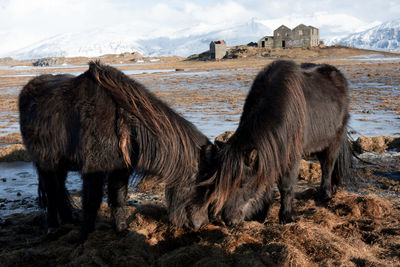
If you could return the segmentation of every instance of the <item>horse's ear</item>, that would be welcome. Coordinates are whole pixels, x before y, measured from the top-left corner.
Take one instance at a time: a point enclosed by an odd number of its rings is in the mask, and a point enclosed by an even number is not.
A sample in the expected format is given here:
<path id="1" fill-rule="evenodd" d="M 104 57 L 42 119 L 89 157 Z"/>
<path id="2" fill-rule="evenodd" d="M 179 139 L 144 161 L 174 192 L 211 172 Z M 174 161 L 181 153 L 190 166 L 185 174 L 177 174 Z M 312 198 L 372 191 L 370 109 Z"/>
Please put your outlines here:
<path id="1" fill-rule="evenodd" d="M 257 149 L 253 148 L 246 156 L 245 163 L 247 166 L 253 168 L 255 165 L 257 161 L 258 157 L 258 153 Z"/>
<path id="2" fill-rule="evenodd" d="M 222 142 L 222 141 L 215 140 L 214 143 L 217 149 L 221 150 L 226 144 L 226 142 Z"/>
<path id="3" fill-rule="evenodd" d="M 197 183 L 201 183 L 207 180 L 213 175 L 216 170 L 217 166 L 217 157 L 218 151 L 217 147 L 213 144 L 209 143 L 210 144 L 203 145 L 201 148 L 200 153 L 199 174 L 196 180 Z"/>
<path id="4" fill-rule="evenodd" d="M 200 158 L 201 162 L 209 164 L 211 163 L 217 152 L 217 147 L 214 145 L 210 143 L 210 144 L 203 145 L 201 148 L 200 154 Z"/>

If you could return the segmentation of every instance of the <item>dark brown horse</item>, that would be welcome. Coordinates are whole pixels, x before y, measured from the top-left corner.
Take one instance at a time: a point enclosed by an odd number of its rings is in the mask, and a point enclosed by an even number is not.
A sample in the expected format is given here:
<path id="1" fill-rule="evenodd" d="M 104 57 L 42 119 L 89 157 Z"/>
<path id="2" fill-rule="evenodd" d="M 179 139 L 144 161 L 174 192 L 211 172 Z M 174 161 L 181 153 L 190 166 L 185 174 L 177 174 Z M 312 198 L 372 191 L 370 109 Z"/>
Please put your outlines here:
<path id="1" fill-rule="evenodd" d="M 273 185 L 277 183 L 281 196 L 280 223 L 293 222 L 292 201 L 302 155 L 313 153 L 318 157 L 322 168 L 322 177 L 320 191 L 322 200 L 329 200 L 335 192 L 338 185 L 342 182 L 350 179 L 351 153 L 346 132 L 349 115 L 348 107 L 349 101 L 347 81 L 340 71 L 329 65 L 317 65 L 309 63 L 300 66 L 290 61 L 277 61 L 272 63 L 259 73 L 255 79 L 245 102 L 239 126 L 233 136 L 221 147 L 212 145 L 203 149 L 202 156 L 208 164 L 206 170 L 197 181 L 200 185 L 188 209 L 199 211 L 191 214 L 194 226 L 199 227 L 209 219 L 204 216 L 209 209 L 213 214 L 221 213 L 227 224 L 237 224 L 247 220 L 265 221 L 272 198 Z"/>
<path id="2" fill-rule="evenodd" d="M 89 70 L 77 77 L 69 75 L 42 75 L 31 80 L 23 89 L 19 97 L 20 125 L 24 142 L 31 155 L 39 176 L 39 195 L 42 203 L 47 205 L 47 224 L 50 232 L 59 226 L 59 217 L 63 223 L 72 220 L 71 205 L 65 185 L 67 172 L 72 170 L 81 172 L 83 180 L 83 192 L 82 199 L 84 218 L 81 234 L 82 241 L 93 230 L 98 209 L 102 200 L 104 180 L 108 178 L 108 199 L 116 229 L 121 231 L 127 228 L 124 209 L 129 178 L 132 173 L 143 175 L 144 180 L 148 175 L 157 176 L 167 183 L 166 193 L 168 205 L 175 203 L 169 214 L 171 221 L 179 226 L 189 226 L 191 221 L 186 217 L 188 196 L 195 193 L 194 182 L 200 169 L 200 149 L 210 144 L 209 140 L 189 122 L 180 116 L 138 82 L 128 77 L 118 70 L 109 66 L 102 65 L 98 62 L 90 62 Z"/>

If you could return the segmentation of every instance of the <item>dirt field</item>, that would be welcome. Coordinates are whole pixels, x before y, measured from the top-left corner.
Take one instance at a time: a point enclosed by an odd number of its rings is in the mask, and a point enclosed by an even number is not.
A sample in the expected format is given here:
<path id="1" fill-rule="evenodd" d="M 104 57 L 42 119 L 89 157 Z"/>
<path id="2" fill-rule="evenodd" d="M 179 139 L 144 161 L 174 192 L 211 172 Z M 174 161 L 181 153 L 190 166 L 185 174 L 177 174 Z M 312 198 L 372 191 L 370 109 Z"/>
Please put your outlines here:
<path id="1" fill-rule="evenodd" d="M 304 162 L 294 204 L 298 218 L 297 222 L 284 225 L 278 224 L 279 192 L 275 193 L 275 200 L 266 223 L 248 222 L 236 227 L 228 227 L 218 218 L 199 231 L 177 229 L 168 223 L 161 184 L 157 186 L 146 183 L 140 184 L 137 191 L 129 195 L 127 218 L 129 225 L 128 231 L 117 235 L 112 228 L 109 210 L 106 204 L 102 204 L 95 231 L 83 245 L 77 245 L 80 222 L 63 226 L 57 233 L 45 235 L 44 218 L 43 212 L 22 213 L 0 218 L 0 266 L 170 266 L 400 266 L 400 154 L 386 149 L 394 149 L 382 137 L 369 142 L 361 152 L 369 151 L 376 152 L 362 154 L 366 160 L 376 162 L 380 165 L 371 165 L 361 162 L 355 164 L 357 184 L 340 190 L 329 204 L 318 201 L 319 166 L 312 162 Z M 352 91 L 351 108 L 354 129 L 350 129 L 355 138 L 361 135 L 387 135 L 399 137 L 400 113 L 400 60 L 374 60 L 376 52 L 338 47 L 322 49 L 299 49 L 280 51 L 237 51 L 238 58 L 218 62 L 198 61 L 187 61 L 179 58 L 146 59 L 147 65 L 126 65 L 132 62 L 129 55 L 103 57 L 101 61 L 122 65 L 117 67 L 126 70 L 159 69 L 159 73 L 136 74 L 131 76 L 144 84 L 195 124 L 212 139 L 225 130 L 233 130 L 238 122 L 245 96 L 253 78 L 261 68 L 276 58 L 289 58 L 301 62 L 329 63 L 338 67 L 347 77 Z M 32 76 L 16 76 L 48 72 L 52 73 L 84 71 L 85 67 L 75 66 L 87 62 L 87 58 L 61 59 L 74 67 L 59 69 L 0 69 L 0 158 L 9 153 L 4 149 L 14 149 L 20 151 L 10 160 L 26 159 L 19 145 L 14 148 L 2 146 L 21 143 L 21 138 L 15 126 L 18 122 L 17 105 L 18 92 Z M 76 214 L 80 215 L 79 192 L 72 196 L 77 207 Z M 26 65 L 31 63 L 7 61 L 3 65 Z M 398 57 L 400 55 L 380 54 L 384 58 Z M 358 60 L 362 54 L 367 60 Z"/>

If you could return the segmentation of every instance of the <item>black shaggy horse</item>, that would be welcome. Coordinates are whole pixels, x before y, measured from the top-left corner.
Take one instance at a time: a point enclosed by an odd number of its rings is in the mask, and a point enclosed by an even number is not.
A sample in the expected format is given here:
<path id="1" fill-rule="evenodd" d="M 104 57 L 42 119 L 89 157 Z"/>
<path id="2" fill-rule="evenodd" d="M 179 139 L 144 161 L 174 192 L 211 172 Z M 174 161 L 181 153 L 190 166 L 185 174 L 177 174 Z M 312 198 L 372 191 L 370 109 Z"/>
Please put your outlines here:
<path id="1" fill-rule="evenodd" d="M 238 224 L 247 219 L 265 221 L 272 197 L 272 187 L 276 181 L 281 194 L 280 223 L 293 222 L 292 203 L 301 157 L 305 154 L 315 153 L 321 163 L 322 175 L 320 191 L 322 200 L 329 200 L 335 192 L 337 186 L 345 180 L 350 179 L 351 155 L 346 131 L 349 114 L 348 108 L 349 102 L 347 81 L 340 71 L 329 65 L 317 65 L 309 63 L 299 66 L 290 61 L 277 61 L 272 63 L 259 73 L 255 79 L 246 100 L 239 125 L 235 133 L 223 147 L 211 146 L 203 150 L 203 156 L 208 163 L 208 171 L 199 177 L 197 193 L 190 205 L 198 210 L 198 214 L 190 215 L 198 222 L 207 222 L 206 218 L 202 217 L 208 209 L 215 214 L 221 213 L 227 224 Z"/>
<path id="2" fill-rule="evenodd" d="M 139 83 L 128 77 L 118 70 L 109 66 L 102 65 L 98 62 L 90 62 L 88 71 L 77 77 L 69 75 L 42 75 L 31 80 L 23 89 L 19 97 L 20 125 L 24 142 L 31 155 L 39 176 L 39 196 L 43 203 L 47 205 L 47 224 L 50 232 L 59 226 L 59 218 L 63 223 L 72 220 L 71 205 L 65 185 L 67 172 L 72 170 L 81 172 L 83 180 L 83 201 L 84 221 L 81 232 L 82 241 L 93 230 L 98 209 L 102 200 L 104 180 L 108 179 L 108 199 L 117 232 L 127 228 L 124 209 L 129 177 L 133 172 L 143 175 L 143 180 L 148 175 L 160 177 L 167 184 L 166 193 L 170 219 L 177 226 L 190 226 L 187 207 L 188 195 L 193 195 L 195 191 L 194 183 L 200 168 L 200 149 L 210 144 L 209 140 L 189 122 L 176 113 Z"/>

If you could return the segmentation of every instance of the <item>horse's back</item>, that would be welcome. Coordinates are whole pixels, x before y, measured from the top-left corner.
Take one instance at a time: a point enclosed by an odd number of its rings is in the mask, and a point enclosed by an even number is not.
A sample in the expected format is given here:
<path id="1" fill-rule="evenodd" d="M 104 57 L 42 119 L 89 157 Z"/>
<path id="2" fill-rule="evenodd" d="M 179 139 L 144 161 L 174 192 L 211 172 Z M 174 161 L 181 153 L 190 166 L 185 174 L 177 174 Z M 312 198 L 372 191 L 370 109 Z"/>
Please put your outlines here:
<path id="1" fill-rule="evenodd" d="M 115 112 L 112 99 L 89 78 L 83 74 L 77 77 L 69 75 L 44 75 L 34 78 L 24 87 L 19 96 L 20 126 L 24 142 L 33 159 L 36 164 L 49 169 L 55 169 L 62 163 L 70 169 L 80 170 L 86 166 L 90 169 L 89 165 L 99 165 L 108 166 L 104 161 L 109 161 L 112 156 L 118 155 L 117 142 L 115 136 Z M 102 152 L 113 153 L 108 157 L 99 157 L 94 155 L 108 155 Z"/>
<path id="2" fill-rule="evenodd" d="M 321 98 L 321 100 L 338 102 L 342 104 L 348 102 L 349 95 L 347 81 L 343 74 L 335 67 L 331 65 L 327 64 L 323 64 L 319 65 L 315 64 L 307 64 L 305 68 L 302 67 L 303 74 L 305 78 L 306 85 L 304 87 L 304 92 L 307 98 L 311 100 L 313 96 Z M 302 66 L 305 64 L 303 62 Z"/>
<path id="3" fill-rule="evenodd" d="M 67 108 L 60 92 L 64 87 L 70 87 L 72 76 L 68 75 L 41 75 L 29 81 L 22 90 L 19 96 L 20 127 L 22 136 L 25 144 L 35 163 L 48 162 L 48 165 L 53 165 L 54 155 L 50 156 L 49 154 L 58 154 L 64 145 L 66 130 L 63 119 L 59 117 Z"/>
<path id="4" fill-rule="evenodd" d="M 336 138 L 341 129 L 346 126 L 349 115 L 348 109 L 349 101 L 348 85 L 345 77 L 336 67 L 326 64 L 304 63 L 299 65 L 292 61 L 279 60 L 272 63 L 259 73 L 254 82 L 246 100 L 240 124 L 252 123 L 254 127 L 238 127 L 245 132 L 244 136 L 249 136 L 249 129 L 253 128 L 258 130 L 263 127 L 270 128 L 276 126 L 281 127 L 281 122 L 285 122 L 288 135 L 297 132 L 302 128 L 303 149 L 306 153 L 319 151 L 323 149 Z M 269 122 L 263 125 L 264 120 Z"/>
<path id="5" fill-rule="evenodd" d="M 69 88 L 74 77 L 75 76 L 69 75 L 57 75 L 45 74 L 34 78 L 27 83 L 23 88 L 20 93 L 19 98 L 19 108 L 21 115 L 30 115 L 25 112 L 32 112 L 33 107 L 37 105 L 46 104 L 46 102 L 51 101 L 50 96 L 58 94 L 58 91 L 64 88 Z"/>
<path id="6" fill-rule="evenodd" d="M 69 86 L 74 76 L 70 75 L 58 75 L 44 74 L 46 75 L 41 75 L 30 80 L 23 88 L 20 93 L 19 98 L 19 108 L 23 116 L 25 111 L 31 109 L 33 105 L 40 104 L 48 100 L 48 96 L 54 93 L 62 87 Z"/>
<path id="7" fill-rule="evenodd" d="M 303 78 L 297 64 L 292 61 L 280 60 L 271 63 L 258 74 L 254 80 L 245 102 L 240 124 L 253 124 L 253 128 L 258 129 L 265 127 L 269 128 L 274 127 L 280 127 L 281 123 L 284 122 L 289 125 L 294 124 L 302 124 L 297 120 L 302 120 L 304 116 L 299 114 L 303 112 L 304 106 L 304 97 L 301 88 Z M 250 130 L 248 126 L 244 127 L 239 127 L 239 130 Z M 268 120 L 267 124 L 263 123 Z"/>
<path id="8" fill-rule="evenodd" d="M 347 82 L 343 74 L 336 67 L 326 64 L 320 65 L 308 65 L 302 69 L 305 77 L 305 86 L 303 86 L 304 95 L 307 103 L 306 122 L 304 137 L 304 149 L 306 153 L 315 152 L 327 146 L 333 139 L 337 138 L 337 134 L 342 128 L 346 126 L 349 115 L 348 107 L 349 103 L 349 95 Z"/>

